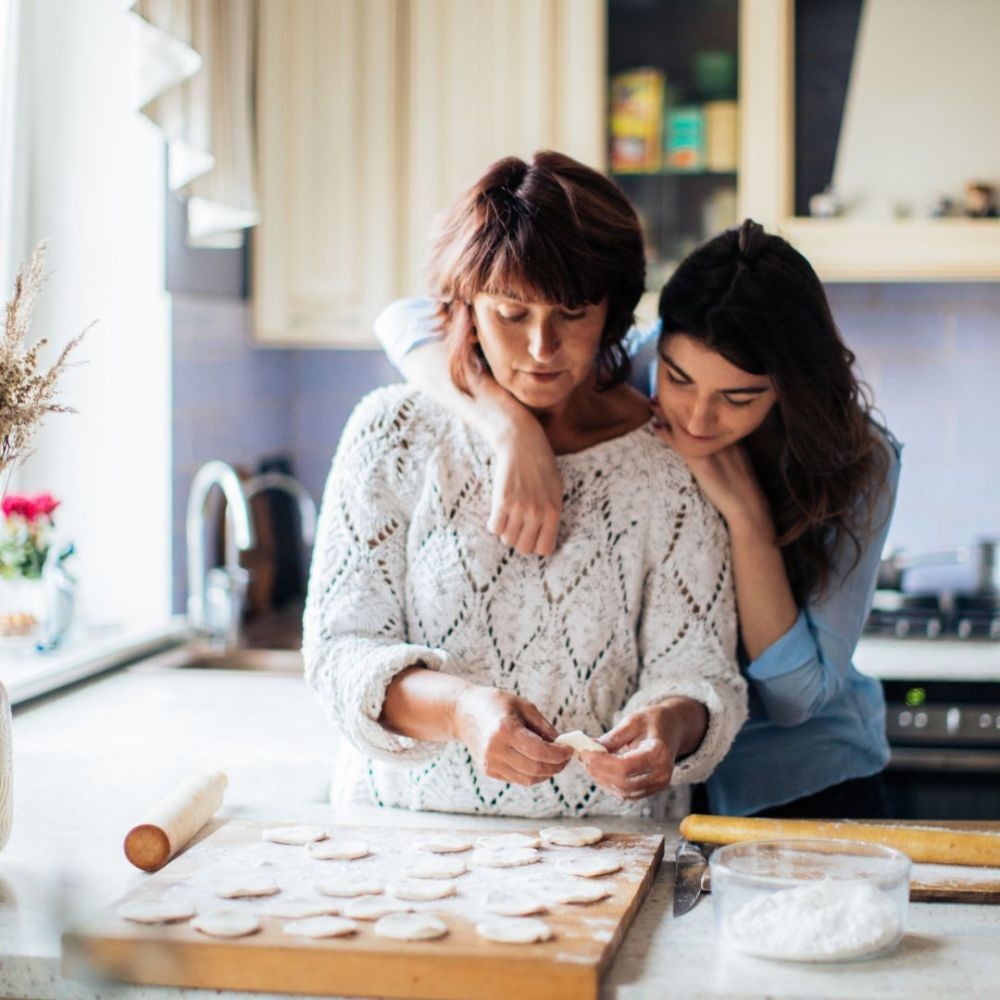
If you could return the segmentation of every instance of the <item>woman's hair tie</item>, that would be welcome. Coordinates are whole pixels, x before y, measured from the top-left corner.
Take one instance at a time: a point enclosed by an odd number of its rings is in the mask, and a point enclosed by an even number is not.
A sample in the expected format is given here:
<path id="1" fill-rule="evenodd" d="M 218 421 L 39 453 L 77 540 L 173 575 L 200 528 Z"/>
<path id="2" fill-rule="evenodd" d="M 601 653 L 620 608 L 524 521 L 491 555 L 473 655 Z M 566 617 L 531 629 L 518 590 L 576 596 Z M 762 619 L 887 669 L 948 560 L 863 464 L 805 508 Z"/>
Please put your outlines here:
<path id="1" fill-rule="evenodd" d="M 764 243 L 765 234 L 763 226 L 748 218 L 743 221 L 738 230 L 738 252 L 741 262 L 748 265 L 754 264 L 759 256 Z"/>

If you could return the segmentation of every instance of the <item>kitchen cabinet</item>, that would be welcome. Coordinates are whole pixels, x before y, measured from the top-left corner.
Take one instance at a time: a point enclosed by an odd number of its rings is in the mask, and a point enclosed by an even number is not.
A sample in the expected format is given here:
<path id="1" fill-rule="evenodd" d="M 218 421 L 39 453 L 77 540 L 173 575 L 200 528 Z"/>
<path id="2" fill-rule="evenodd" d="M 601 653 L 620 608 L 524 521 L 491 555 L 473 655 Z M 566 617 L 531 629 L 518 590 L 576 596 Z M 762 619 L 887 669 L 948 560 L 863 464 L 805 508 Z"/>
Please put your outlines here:
<path id="1" fill-rule="evenodd" d="M 994 279 L 1000 277 L 1000 219 L 926 218 L 927 205 L 896 205 L 885 219 L 805 216 L 800 164 L 816 159 L 813 149 L 797 148 L 795 122 L 797 66 L 795 15 L 804 3 L 831 5 L 829 0 L 322 0 L 262 4 L 258 93 L 260 225 L 254 236 L 254 325 L 257 342 L 275 346 L 370 347 L 373 316 L 395 296 L 423 293 L 427 238 L 433 219 L 493 158 L 553 147 L 612 173 L 639 208 L 650 249 L 649 288 L 657 289 L 681 256 L 718 229 L 748 215 L 792 241 L 827 281 Z M 624 169 L 606 157 L 613 122 L 607 93 L 622 71 L 646 67 L 662 73 L 667 96 L 705 111 L 712 101 L 739 115 L 735 160 Z M 708 93 L 694 66 L 700 56 L 735 55 L 738 72 L 733 93 Z M 975 98 L 938 68 L 933 80 L 955 107 Z M 957 25 L 975 23 L 968 0 L 951 9 Z M 987 93 L 982 134 L 1000 134 Z M 923 168 L 915 158 L 905 176 Z"/>
<path id="2" fill-rule="evenodd" d="M 796 81 L 803 40 L 796 30 L 796 15 L 813 14 L 802 5 L 818 6 L 816 0 L 743 0 L 741 7 L 740 57 L 742 109 L 740 211 L 783 235 L 808 257 L 825 281 L 927 280 L 932 281 L 1000 279 L 1000 218 L 927 217 L 928 202 L 885 204 L 882 214 L 850 211 L 839 218 L 815 218 L 804 215 L 803 198 L 813 191 L 795 192 L 796 173 L 806 151 L 796 148 Z M 853 95 L 856 119 L 883 102 L 897 110 L 881 114 L 871 128 L 883 131 L 887 151 L 900 144 L 906 165 L 898 173 L 901 183 L 926 174 L 931 192 L 931 164 L 941 157 L 907 152 L 905 138 L 934 137 L 935 130 L 961 114 L 982 124 L 972 126 L 966 145 L 956 151 L 941 140 L 940 153 L 971 157 L 986 137 L 1000 134 L 994 89 L 982 92 L 959 83 L 961 62 L 970 58 L 960 39 L 976 32 L 980 15 L 990 8 L 960 1 L 945 8 L 950 22 L 947 34 L 926 40 L 935 55 L 913 70 L 930 83 L 923 95 L 907 90 L 898 77 L 867 93 Z M 912 45 L 921 23 L 914 8 L 896 3 L 894 8 L 905 21 L 892 40 Z M 880 154 L 870 147 L 861 152 L 876 166 Z M 996 165 L 985 179 L 997 184 Z M 850 71 L 857 76 L 863 69 L 857 62 Z M 838 157 L 849 155 L 850 149 L 838 149 Z M 872 12 L 866 7 L 861 14 L 862 20 Z M 949 57 L 958 61 L 949 71 Z M 851 138 L 841 131 L 841 141 Z"/>
<path id="3" fill-rule="evenodd" d="M 604 3 L 600 0 L 289 0 L 261 8 L 258 103 L 261 223 L 254 237 L 255 336 L 259 342 L 276 346 L 375 347 L 371 323 L 381 307 L 397 296 L 422 292 L 427 237 L 435 213 L 452 201 L 491 161 L 505 155 L 529 156 L 538 148 L 556 148 L 598 167 L 603 165 Z"/>

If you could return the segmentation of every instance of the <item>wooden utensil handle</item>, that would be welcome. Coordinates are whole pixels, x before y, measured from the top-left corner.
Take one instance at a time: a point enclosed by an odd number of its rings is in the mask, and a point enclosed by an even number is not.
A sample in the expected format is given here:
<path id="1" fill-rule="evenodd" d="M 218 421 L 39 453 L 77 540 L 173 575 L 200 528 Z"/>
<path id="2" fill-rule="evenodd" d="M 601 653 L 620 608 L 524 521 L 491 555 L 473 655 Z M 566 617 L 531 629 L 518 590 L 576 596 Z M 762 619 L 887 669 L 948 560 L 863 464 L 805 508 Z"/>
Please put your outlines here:
<path id="1" fill-rule="evenodd" d="M 130 830 L 124 841 L 124 850 L 129 862 L 146 871 L 155 871 L 160 868 L 197 833 L 212 816 L 221 804 L 227 779 L 223 772 L 193 773 L 178 785 L 172 792 L 153 806 L 140 823 Z"/>
<path id="2" fill-rule="evenodd" d="M 1000 834 L 963 831 L 926 825 L 870 824 L 851 821 L 825 821 L 766 819 L 690 814 L 680 823 L 680 832 L 688 841 L 723 844 L 755 840 L 788 839 L 843 839 L 878 844 L 900 850 L 916 862 L 977 866 L 1000 866 Z"/>

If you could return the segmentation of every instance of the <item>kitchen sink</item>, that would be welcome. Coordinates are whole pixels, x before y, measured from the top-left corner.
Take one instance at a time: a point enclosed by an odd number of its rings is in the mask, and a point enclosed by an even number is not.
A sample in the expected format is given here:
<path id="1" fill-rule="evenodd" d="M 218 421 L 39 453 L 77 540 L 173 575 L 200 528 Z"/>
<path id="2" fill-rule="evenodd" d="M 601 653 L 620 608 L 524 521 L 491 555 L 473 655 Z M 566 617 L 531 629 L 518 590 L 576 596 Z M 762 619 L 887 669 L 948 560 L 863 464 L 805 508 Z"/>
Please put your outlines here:
<path id="1" fill-rule="evenodd" d="M 235 670 L 275 674 L 288 674 L 301 675 L 303 671 L 303 659 L 298 649 L 284 649 L 245 647 L 232 650 L 220 650 L 199 642 L 190 642 L 144 660 L 129 669 L 155 672 L 179 669 L 192 669 Z"/>

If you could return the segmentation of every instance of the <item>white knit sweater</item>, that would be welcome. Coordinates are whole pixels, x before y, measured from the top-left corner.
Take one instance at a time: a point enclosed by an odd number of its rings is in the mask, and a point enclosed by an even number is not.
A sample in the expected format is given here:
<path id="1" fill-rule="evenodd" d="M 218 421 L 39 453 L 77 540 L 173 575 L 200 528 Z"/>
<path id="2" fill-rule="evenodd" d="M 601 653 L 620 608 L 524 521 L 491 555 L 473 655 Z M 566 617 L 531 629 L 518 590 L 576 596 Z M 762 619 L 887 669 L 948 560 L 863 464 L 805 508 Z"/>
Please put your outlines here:
<path id="1" fill-rule="evenodd" d="M 315 546 L 304 625 L 304 654 L 307 679 L 342 732 L 366 755 L 367 792 L 377 804 L 415 809 L 538 817 L 613 814 L 675 815 L 687 805 L 686 784 L 704 779 L 723 756 L 745 718 L 746 691 L 735 662 L 735 612 L 727 537 L 719 515 L 710 507 L 682 462 L 646 427 L 558 460 L 566 489 L 557 551 L 552 557 L 522 556 L 486 531 L 491 482 L 490 453 L 484 442 L 425 396 L 403 385 L 373 392 L 358 405 L 346 427 L 327 483 Z M 624 802 L 598 789 L 575 760 L 555 778 L 527 788 L 483 776 L 463 744 L 415 740 L 393 734 L 378 724 L 388 683 L 403 669 L 418 663 L 529 698 L 558 730 L 601 735 L 625 714 L 678 694 L 696 699 L 709 709 L 709 728 L 699 749 L 676 766 L 670 791 L 642 802 Z"/>

